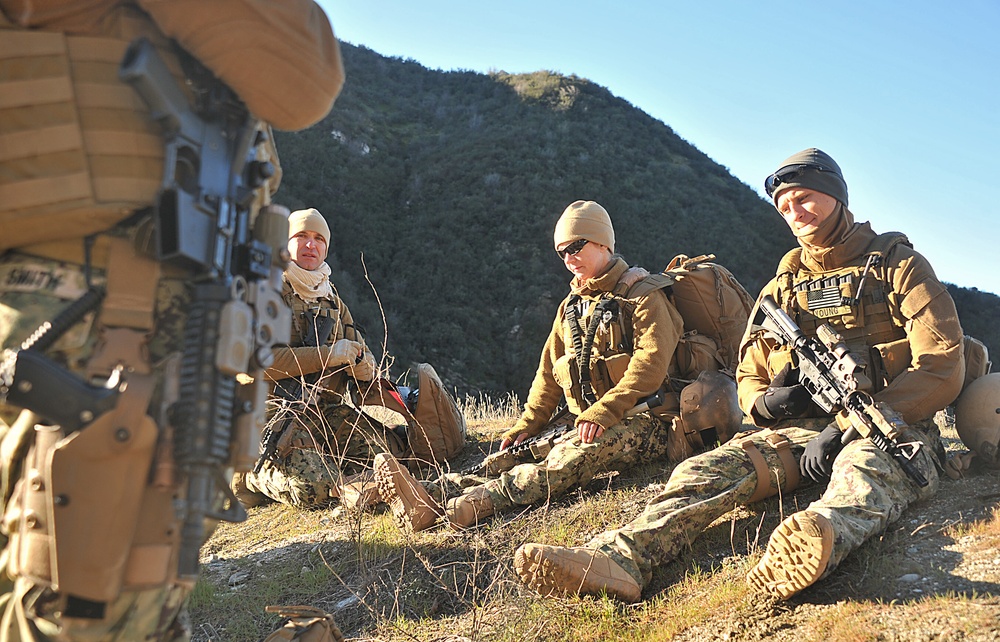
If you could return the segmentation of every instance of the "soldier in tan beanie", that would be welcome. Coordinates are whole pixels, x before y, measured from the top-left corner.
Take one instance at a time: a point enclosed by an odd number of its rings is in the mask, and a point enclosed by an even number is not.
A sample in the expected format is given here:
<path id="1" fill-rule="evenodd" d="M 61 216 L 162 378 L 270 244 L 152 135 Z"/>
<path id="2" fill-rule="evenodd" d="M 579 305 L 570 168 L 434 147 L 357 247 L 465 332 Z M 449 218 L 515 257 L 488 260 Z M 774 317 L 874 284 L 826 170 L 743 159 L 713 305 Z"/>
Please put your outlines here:
<path id="1" fill-rule="evenodd" d="M 515 568 L 524 582 L 541 594 L 609 594 L 625 601 L 638 601 L 656 566 L 674 560 L 709 525 L 736 507 L 792 491 L 801 483 L 826 485 L 822 497 L 784 519 L 771 535 L 764 555 L 746 576 L 751 587 L 786 600 L 829 574 L 853 551 L 885 530 L 911 503 L 931 496 L 938 487 L 941 447 L 933 415 L 956 399 L 964 380 L 963 335 L 953 301 L 926 261 L 898 231 L 877 235 L 868 223 L 857 223 L 847 206 L 847 185 L 839 167 L 829 155 L 813 147 L 788 157 L 766 180 L 765 189 L 797 241 L 757 300 L 769 294 L 808 337 L 816 337 L 819 326 L 827 322 L 841 335 L 870 381 L 859 381 L 875 399 L 888 405 L 906 421 L 896 439 L 915 448 L 911 462 L 929 482 L 922 488 L 889 455 L 866 438 L 843 443 L 842 414 L 823 413 L 800 382 L 796 357 L 763 326 L 750 324 L 742 341 L 737 376 L 740 407 L 761 430 L 681 462 L 673 471 L 665 487 L 630 524 L 598 534 L 584 547 L 566 547 L 527 543 L 515 552 Z"/>
<path id="2" fill-rule="evenodd" d="M 288 248 L 291 260 L 284 274 L 283 297 L 293 313 L 291 342 L 274 351 L 274 363 L 265 373 L 272 383 L 272 407 L 288 410 L 271 415 L 269 428 L 282 433 L 271 437 L 279 445 L 274 453 L 266 453 L 253 472 L 236 475 L 233 485 L 238 498 L 247 508 L 272 500 L 300 507 L 320 507 L 340 497 L 344 485 L 363 481 L 363 473 L 370 470 L 373 455 L 391 447 L 396 454 L 404 453 L 403 442 L 397 433 L 357 410 L 347 399 L 349 381 L 370 382 L 377 376 L 376 361 L 357 328 L 349 308 L 337 294 L 330 279 L 331 269 L 326 262 L 331 234 L 328 222 L 318 210 L 310 208 L 290 214 Z M 317 331 L 327 336 L 316 337 Z"/>
<path id="3" fill-rule="evenodd" d="M 676 372 L 673 356 L 683 330 L 683 319 L 661 289 L 631 296 L 630 283 L 639 277 L 615 251 L 615 234 L 608 212 L 594 201 L 576 201 L 567 207 L 555 225 L 553 240 L 557 254 L 573 277 L 569 295 L 559 306 L 521 417 L 503 437 L 502 449 L 541 433 L 564 397 L 575 420 L 575 434 L 556 444 L 542 461 L 517 465 L 494 479 L 446 474 L 434 482 L 419 483 L 394 461 L 381 455 L 376 459 L 376 478 L 400 525 L 417 530 L 430 527 L 439 515 L 445 515 L 453 527 L 467 527 L 500 512 L 552 498 L 606 470 L 614 470 L 667 456 L 672 416 L 665 410 L 625 416 L 643 398 L 669 385 Z M 587 355 L 584 338 L 592 332 L 593 340 Z M 668 400 L 664 408 L 678 407 Z M 631 336 L 631 346 L 623 337 Z"/>

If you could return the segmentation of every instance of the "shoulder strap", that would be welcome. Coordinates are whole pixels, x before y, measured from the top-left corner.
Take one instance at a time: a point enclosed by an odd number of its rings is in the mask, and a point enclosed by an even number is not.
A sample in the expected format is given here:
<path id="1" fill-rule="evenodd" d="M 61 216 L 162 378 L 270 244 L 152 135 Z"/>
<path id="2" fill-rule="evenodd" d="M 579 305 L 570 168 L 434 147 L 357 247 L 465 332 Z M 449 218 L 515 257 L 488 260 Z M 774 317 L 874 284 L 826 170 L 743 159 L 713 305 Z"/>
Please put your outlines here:
<path id="1" fill-rule="evenodd" d="M 633 284 L 624 294 L 624 298 L 629 299 L 637 298 L 643 296 L 647 296 L 654 291 L 671 287 L 676 283 L 676 279 L 671 275 L 663 273 L 656 273 L 647 276 Z"/>
<path id="2" fill-rule="evenodd" d="M 796 273 L 801 266 L 801 257 L 802 247 L 795 247 L 788 251 L 779 262 L 776 272 L 778 276 L 788 273 Z"/>
<path id="3" fill-rule="evenodd" d="M 877 254 L 883 258 L 887 256 L 896 245 L 903 244 L 911 248 L 913 247 L 907 236 L 903 233 L 895 231 L 890 231 L 876 236 L 869 245 L 868 250 L 868 254 Z"/>

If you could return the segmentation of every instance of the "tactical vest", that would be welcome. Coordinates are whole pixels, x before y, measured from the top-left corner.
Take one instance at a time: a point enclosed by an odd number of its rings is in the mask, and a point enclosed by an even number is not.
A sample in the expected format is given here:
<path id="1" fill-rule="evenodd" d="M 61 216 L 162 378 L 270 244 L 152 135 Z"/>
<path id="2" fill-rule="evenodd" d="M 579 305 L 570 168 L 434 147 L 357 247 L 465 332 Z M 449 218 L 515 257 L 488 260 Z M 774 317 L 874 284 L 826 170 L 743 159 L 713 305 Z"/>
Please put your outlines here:
<path id="1" fill-rule="evenodd" d="M 118 79 L 118 70 L 128 44 L 140 35 L 152 40 L 176 77 L 184 77 L 169 42 L 138 9 L 121 7 L 114 18 L 119 37 L 77 36 L 48 31 L 24 29 L 0 24 L 0 227 L 5 231 L 0 239 L 0 250 L 66 239 L 75 239 L 106 230 L 138 209 L 153 204 L 163 176 L 164 141 L 158 126 L 150 117 L 148 108 L 133 88 Z"/>
<path id="2" fill-rule="evenodd" d="M 621 280 L 611 292 L 595 297 L 584 297 L 574 294 L 569 295 L 564 305 L 563 342 L 573 348 L 553 364 L 553 376 L 565 393 L 570 412 L 578 415 L 617 384 L 623 377 L 629 365 L 633 349 L 633 332 L 632 321 L 636 297 Z M 664 384 L 677 374 L 673 358 Z M 643 296 L 649 296 L 652 292 L 644 292 Z"/>
<path id="3" fill-rule="evenodd" d="M 828 324 L 840 333 L 857 361 L 865 366 L 874 393 L 881 390 L 909 366 L 910 351 L 906 333 L 901 321 L 891 312 L 889 296 L 893 292 L 886 259 L 898 244 L 912 246 L 904 234 L 889 231 L 874 238 L 864 253 L 845 266 L 834 270 L 819 273 L 802 270 L 801 247 L 789 251 L 780 262 L 777 276 L 779 304 L 795 321 L 806 336 L 816 336 L 816 329 L 823 324 Z M 772 354 L 768 364 L 772 374 L 777 373 L 790 357 L 786 348 Z"/>
<path id="4" fill-rule="evenodd" d="M 341 301 L 323 298 L 309 304 L 296 295 L 292 287 L 285 281 L 282 296 L 286 304 L 292 311 L 292 324 L 290 346 L 299 347 L 304 345 L 303 341 L 309 330 L 307 326 L 317 313 L 332 317 L 335 323 L 326 345 L 332 345 L 341 339 L 361 340 L 359 333 L 353 324 L 345 324 Z M 346 372 L 338 372 L 324 379 L 324 387 L 335 398 L 342 396 L 346 392 L 348 376 Z"/>

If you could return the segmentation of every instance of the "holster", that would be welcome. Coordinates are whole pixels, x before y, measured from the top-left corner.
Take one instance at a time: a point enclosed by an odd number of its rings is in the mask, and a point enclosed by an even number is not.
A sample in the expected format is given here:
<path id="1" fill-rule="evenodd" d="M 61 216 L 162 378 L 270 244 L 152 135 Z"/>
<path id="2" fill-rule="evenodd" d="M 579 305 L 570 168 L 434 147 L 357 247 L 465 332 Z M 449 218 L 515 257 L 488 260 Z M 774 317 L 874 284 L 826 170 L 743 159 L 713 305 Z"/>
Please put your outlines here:
<path id="1" fill-rule="evenodd" d="M 56 591 L 100 602 L 110 601 L 120 595 L 157 438 L 157 427 L 145 411 L 152 392 L 152 377 L 134 376 L 114 409 L 102 415 L 84 429 L 67 436 L 58 427 L 37 425 L 24 473 L 14 492 L 14 499 L 5 516 L 5 526 L 11 534 L 10 573 L 52 586 Z"/>

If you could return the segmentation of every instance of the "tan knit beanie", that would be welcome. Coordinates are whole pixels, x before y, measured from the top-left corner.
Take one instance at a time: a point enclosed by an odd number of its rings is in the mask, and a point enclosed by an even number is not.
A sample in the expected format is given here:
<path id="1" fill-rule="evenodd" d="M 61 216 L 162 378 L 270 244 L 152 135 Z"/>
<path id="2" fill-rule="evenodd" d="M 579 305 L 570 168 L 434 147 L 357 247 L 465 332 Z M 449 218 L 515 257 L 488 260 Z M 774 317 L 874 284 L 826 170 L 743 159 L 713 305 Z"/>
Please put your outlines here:
<path id="1" fill-rule="evenodd" d="M 562 214 L 555 227 L 554 234 L 554 244 L 555 248 L 568 242 L 583 239 L 606 246 L 614 253 L 615 235 L 609 214 L 602 206 L 595 202 L 578 200 L 567 207 Z"/>
<path id="2" fill-rule="evenodd" d="M 331 232 L 328 224 L 326 220 L 319 211 L 314 208 L 294 211 L 289 215 L 289 240 L 301 231 L 311 231 L 322 235 L 327 244 L 327 253 L 329 250 L 329 245 L 331 241 Z"/>

